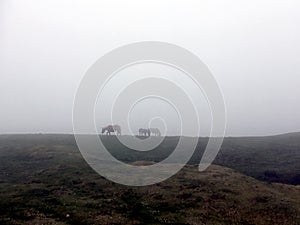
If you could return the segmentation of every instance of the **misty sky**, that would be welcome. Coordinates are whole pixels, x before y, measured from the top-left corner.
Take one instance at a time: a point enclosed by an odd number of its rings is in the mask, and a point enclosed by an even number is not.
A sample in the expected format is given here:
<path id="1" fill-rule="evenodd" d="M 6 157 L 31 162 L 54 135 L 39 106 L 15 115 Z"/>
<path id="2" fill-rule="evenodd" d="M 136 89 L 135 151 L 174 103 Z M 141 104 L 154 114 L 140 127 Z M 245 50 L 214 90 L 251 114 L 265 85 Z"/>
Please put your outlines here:
<path id="1" fill-rule="evenodd" d="M 223 92 L 227 110 L 227 135 L 260 135 L 299 131 L 300 127 L 300 12 L 300 0 L 257 0 L 247 1 L 235 0 L 177 1 L 173 0 L 129 1 L 79 1 L 51 0 L 47 1 L 30 0 L 26 1 L 2 0 L 0 4 L 0 133 L 47 132 L 72 133 L 72 105 L 79 82 L 87 70 L 98 58 L 117 47 L 134 42 L 149 40 L 169 42 L 183 47 L 195 53 L 210 69 Z M 99 119 L 99 127 L 106 123 L 105 119 Z"/>

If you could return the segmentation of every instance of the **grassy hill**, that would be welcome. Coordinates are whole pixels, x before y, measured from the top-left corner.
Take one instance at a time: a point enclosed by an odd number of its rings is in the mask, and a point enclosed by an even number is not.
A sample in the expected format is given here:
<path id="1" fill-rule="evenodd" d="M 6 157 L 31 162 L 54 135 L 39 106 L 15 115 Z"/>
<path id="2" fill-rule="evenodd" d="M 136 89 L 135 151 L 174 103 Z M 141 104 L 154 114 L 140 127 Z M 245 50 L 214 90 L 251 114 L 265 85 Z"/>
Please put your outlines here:
<path id="1" fill-rule="evenodd" d="M 287 184 L 300 185 L 300 133 L 292 133 L 288 134 L 264 137 L 229 137 L 225 138 L 221 149 L 213 164 L 220 165 L 234 169 L 242 173 L 263 181 L 285 183 Z M 78 152 L 75 140 L 73 135 L 61 135 L 49 134 L 45 135 L 41 134 L 29 135 L 0 135 L 0 156 L 4 157 L 3 161 L 11 155 L 14 157 L 21 157 L 23 149 L 38 149 L 49 148 L 55 146 L 60 146 L 71 151 Z M 172 152 L 178 141 L 178 137 L 166 137 L 162 144 L 156 149 L 146 152 L 140 152 L 129 149 L 123 146 L 114 136 L 110 137 L 102 136 L 101 138 L 113 156 L 125 162 L 146 161 L 158 162 L 167 157 Z M 199 138 L 197 149 L 188 164 L 194 165 L 199 163 L 208 140 L 207 138 Z M 121 138 L 133 138 L 128 135 Z"/>
<path id="2" fill-rule="evenodd" d="M 195 164 L 207 139 L 200 139 L 197 151 L 188 166 L 175 176 L 161 183 L 147 187 L 133 188 L 112 183 L 103 178 L 93 171 L 85 162 L 78 151 L 72 135 L 0 135 L 0 224 L 175 224 L 300 224 L 300 187 L 289 185 L 259 181 L 244 174 L 250 174 L 254 177 L 267 171 L 274 171 L 286 177 L 290 174 L 299 175 L 299 138 L 290 135 L 274 137 L 248 138 L 226 138 L 221 151 L 215 162 L 221 164 L 226 164 L 236 170 L 213 164 L 206 172 L 199 173 Z M 113 153 L 131 163 L 144 160 L 149 161 L 155 161 L 166 156 L 171 147 L 176 143 L 176 137 L 169 137 L 160 148 L 152 151 L 148 154 L 133 153 L 126 151 L 120 151 L 120 146 L 113 137 L 103 137 Z"/>

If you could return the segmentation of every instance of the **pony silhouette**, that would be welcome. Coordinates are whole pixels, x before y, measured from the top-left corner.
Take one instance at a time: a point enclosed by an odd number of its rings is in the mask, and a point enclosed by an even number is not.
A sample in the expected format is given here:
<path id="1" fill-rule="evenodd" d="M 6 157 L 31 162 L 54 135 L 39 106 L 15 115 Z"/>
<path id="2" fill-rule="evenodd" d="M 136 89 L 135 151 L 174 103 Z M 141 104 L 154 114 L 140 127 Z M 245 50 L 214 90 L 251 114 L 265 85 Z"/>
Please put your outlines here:
<path id="1" fill-rule="evenodd" d="M 111 133 L 115 133 L 117 135 L 121 135 L 121 127 L 118 125 L 109 125 L 107 126 L 102 128 L 102 134 L 106 133 L 106 135 L 111 135 Z"/>
<path id="2" fill-rule="evenodd" d="M 150 136 L 150 130 L 148 129 L 140 128 L 139 131 L 139 136 Z"/>
<path id="3" fill-rule="evenodd" d="M 157 128 L 149 128 L 148 130 L 151 132 L 149 133 L 154 135 L 152 136 L 161 136 L 161 133 L 159 129 Z"/>

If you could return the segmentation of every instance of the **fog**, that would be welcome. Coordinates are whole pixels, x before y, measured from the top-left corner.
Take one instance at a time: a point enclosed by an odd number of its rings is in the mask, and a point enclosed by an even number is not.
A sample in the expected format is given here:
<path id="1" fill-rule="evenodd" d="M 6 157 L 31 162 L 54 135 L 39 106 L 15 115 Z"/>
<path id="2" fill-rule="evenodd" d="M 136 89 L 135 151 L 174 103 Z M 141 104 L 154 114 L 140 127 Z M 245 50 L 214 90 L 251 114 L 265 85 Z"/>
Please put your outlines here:
<path id="1" fill-rule="evenodd" d="M 30 0 L 26 1 L 2 0 L 0 7 L 0 133 L 72 133 L 72 107 L 77 88 L 82 78 L 88 69 L 95 61 L 108 52 L 120 46 L 134 42 L 152 40 L 172 43 L 187 49 L 197 55 L 210 69 L 223 92 L 227 113 L 226 136 L 257 135 L 265 135 L 300 131 L 300 106 L 299 102 L 300 92 L 300 30 L 300 2 L 296 0 L 283 1 L 273 0 L 236 1 L 231 0 L 181 1 L 137 1 L 71 1 L 59 0 L 46 1 Z M 179 126 L 176 112 L 162 102 L 155 100 L 148 100 L 133 110 L 130 119 L 134 130 L 147 126 L 149 118 L 159 113 L 166 117 L 166 122 L 169 126 L 170 134 L 176 134 Z M 203 115 L 201 117 L 204 136 L 209 130 L 210 121 L 208 109 L 204 100 L 188 82 L 178 77 L 178 82 L 186 86 Z M 144 66 L 130 69 L 121 73 L 139 76 L 143 73 L 173 77 L 179 73 L 165 68 Z M 101 127 L 110 123 L 109 118 L 101 113 L 105 106 L 96 104 L 96 125 Z M 124 85 L 122 79 L 112 84 L 111 92 Z M 105 101 L 109 102 L 113 98 L 109 93 Z M 152 111 L 149 116 L 144 116 L 143 111 Z M 162 126 L 154 122 L 153 126 Z"/>

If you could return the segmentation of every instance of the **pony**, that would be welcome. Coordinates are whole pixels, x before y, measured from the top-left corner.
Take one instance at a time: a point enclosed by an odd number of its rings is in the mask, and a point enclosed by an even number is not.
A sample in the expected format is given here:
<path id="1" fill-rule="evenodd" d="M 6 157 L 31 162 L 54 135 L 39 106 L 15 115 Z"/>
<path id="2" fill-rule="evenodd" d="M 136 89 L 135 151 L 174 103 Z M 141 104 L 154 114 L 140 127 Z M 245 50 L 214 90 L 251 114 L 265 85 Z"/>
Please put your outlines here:
<path id="1" fill-rule="evenodd" d="M 106 131 L 106 135 L 111 135 L 111 133 L 115 133 L 117 135 L 121 135 L 121 127 L 118 125 L 109 125 L 107 126 L 102 128 L 102 133 L 103 135 Z"/>
<path id="2" fill-rule="evenodd" d="M 161 133 L 159 129 L 157 128 L 149 128 L 150 132 L 150 134 L 153 134 L 153 136 L 161 136 Z"/>
<path id="3" fill-rule="evenodd" d="M 140 128 L 139 131 L 139 136 L 150 136 L 150 130 L 148 129 Z"/>

